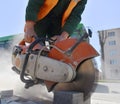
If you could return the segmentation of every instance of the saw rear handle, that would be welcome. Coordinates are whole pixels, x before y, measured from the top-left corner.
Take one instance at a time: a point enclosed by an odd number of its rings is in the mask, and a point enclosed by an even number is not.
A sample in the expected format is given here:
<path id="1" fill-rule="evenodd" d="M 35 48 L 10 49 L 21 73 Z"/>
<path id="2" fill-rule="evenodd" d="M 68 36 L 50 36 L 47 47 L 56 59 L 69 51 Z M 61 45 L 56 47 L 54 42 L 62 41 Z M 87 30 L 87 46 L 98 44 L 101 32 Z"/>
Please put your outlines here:
<path id="1" fill-rule="evenodd" d="M 66 55 L 70 56 L 73 51 L 83 40 L 89 38 L 87 37 L 92 37 L 92 32 L 89 28 L 88 30 L 88 34 L 86 31 L 81 37 L 81 38 L 78 39 L 74 45 L 65 52 Z"/>

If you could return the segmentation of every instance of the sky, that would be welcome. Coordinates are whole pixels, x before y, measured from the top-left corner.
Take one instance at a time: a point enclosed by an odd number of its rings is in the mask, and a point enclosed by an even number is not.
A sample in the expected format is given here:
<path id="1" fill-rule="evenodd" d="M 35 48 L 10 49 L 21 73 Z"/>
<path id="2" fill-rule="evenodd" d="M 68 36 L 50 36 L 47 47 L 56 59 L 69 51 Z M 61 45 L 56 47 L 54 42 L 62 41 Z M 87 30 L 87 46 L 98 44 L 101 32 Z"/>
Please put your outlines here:
<path id="1" fill-rule="evenodd" d="M 120 10 L 119 6 L 120 4 L 120 0 L 88 0 L 86 7 L 82 15 L 82 21 L 81 21 L 86 27 L 90 27 L 92 30 L 93 31 L 93 35 L 90 41 L 94 48 L 99 52 L 100 50 L 98 35 L 98 33 L 97 31 L 108 29 L 116 28 L 120 28 Z M 28 0 L 1 0 L 0 7 L 0 37 L 5 36 L 12 35 L 16 34 L 23 33 L 25 21 L 25 11 L 26 5 L 27 7 Z"/>

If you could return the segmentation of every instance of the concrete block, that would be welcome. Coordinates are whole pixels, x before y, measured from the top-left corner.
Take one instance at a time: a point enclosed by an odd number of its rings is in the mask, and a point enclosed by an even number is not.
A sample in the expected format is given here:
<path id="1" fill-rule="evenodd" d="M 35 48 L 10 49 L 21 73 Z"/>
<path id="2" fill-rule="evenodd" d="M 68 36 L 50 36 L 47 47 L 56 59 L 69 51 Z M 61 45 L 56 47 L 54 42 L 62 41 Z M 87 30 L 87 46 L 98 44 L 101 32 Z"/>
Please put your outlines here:
<path id="1" fill-rule="evenodd" d="M 91 98 L 88 98 L 88 99 L 84 101 L 84 104 L 91 104 Z"/>
<path id="2" fill-rule="evenodd" d="M 25 102 L 20 103 L 23 104 L 38 104 L 32 101 L 27 101 Z M 39 104 L 41 104 L 40 102 Z"/>
<path id="3" fill-rule="evenodd" d="M 21 104 L 23 103 L 15 102 L 12 102 L 8 103 L 5 104 Z"/>
<path id="4" fill-rule="evenodd" d="M 17 97 L 11 97 L 9 98 L 5 98 L 1 99 L 1 103 L 0 104 L 42 104 L 44 103 L 32 101 L 28 99 L 24 99 Z"/>
<path id="5" fill-rule="evenodd" d="M 1 100 L 3 98 L 12 97 L 13 95 L 13 90 L 8 90 L 6 91 L 2 91 L 1 90 L 0 95 Z"/>
<path id="6" fill-rule="evenodd" d="M 83 93 L 75 92 L 61 91 L 58 91 L 54 92 L 54 99 L 53 104 L 90 104 L 90 100 L 89 99 L 86 101 L 84 101 Z"/>
<path id="7" fill-rule="evenodd" d="M 1 99 L 1 104 L 20 104 L 14 101 L 19 101 L 19 98 L 17 97 L 5 97 Z"/>

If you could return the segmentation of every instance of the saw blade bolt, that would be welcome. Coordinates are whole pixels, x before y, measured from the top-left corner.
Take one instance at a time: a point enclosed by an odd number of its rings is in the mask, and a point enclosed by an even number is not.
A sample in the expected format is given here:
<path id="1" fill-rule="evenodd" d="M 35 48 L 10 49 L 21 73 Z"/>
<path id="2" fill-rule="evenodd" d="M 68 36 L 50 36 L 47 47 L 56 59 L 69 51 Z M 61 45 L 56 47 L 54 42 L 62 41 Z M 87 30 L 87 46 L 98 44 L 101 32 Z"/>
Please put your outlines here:
<path id="1" fill-rule="evenodd" d="M 48 69 L 47 65 L 46 67 L 45 65 L 43 68 L 44 71 L 47 71 Z"/>

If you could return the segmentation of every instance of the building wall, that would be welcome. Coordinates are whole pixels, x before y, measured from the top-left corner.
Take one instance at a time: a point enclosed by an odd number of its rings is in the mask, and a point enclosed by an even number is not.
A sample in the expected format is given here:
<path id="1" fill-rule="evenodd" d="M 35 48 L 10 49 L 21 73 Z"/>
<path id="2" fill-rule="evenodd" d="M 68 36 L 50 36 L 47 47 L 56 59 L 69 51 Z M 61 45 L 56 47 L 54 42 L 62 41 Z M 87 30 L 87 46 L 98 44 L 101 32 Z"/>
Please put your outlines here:
<path id="1" fill-rule="evenodd" d="M 100 31 L 98 32 L 100 37 L 105 37 L 103 38 L 102 39 L 104 45 L 100 45 L 103 46 L 100 48 L 104 51 L 100 51 L 103 52 L 104 55 L 102 56 L 104 56 L 101 63 L 102 63 L 101 65 L 103 66 L 101 66 L 103 73 L 103 78 L 107 80 L 117 80 L 115 79 L 119 80 L 120 78 L 120 28 L 115 28 L 117 29 L 112 29 Z"/>

